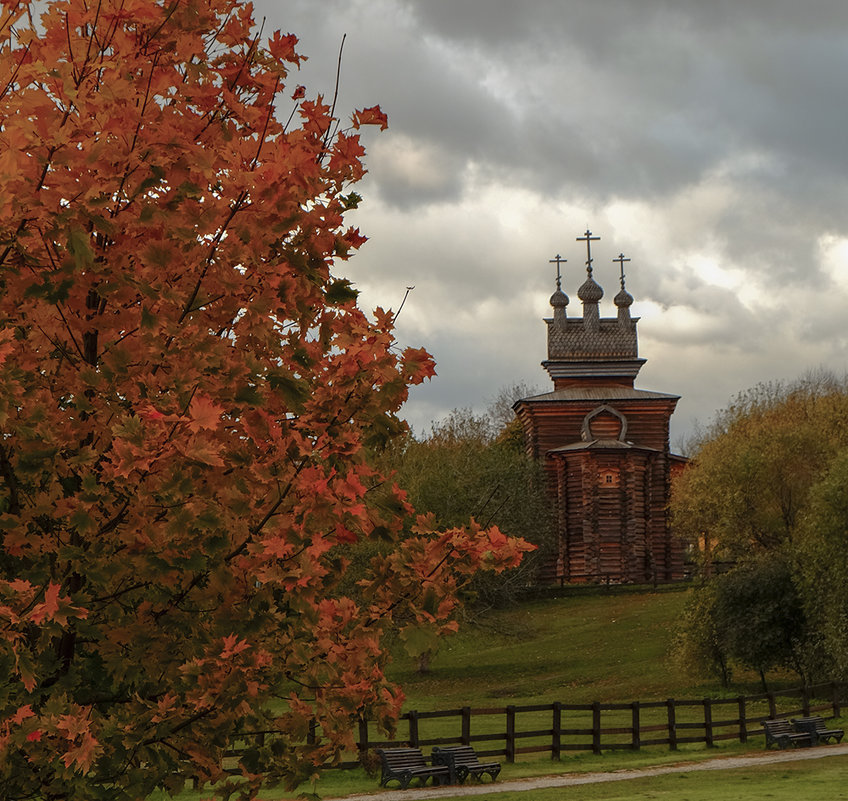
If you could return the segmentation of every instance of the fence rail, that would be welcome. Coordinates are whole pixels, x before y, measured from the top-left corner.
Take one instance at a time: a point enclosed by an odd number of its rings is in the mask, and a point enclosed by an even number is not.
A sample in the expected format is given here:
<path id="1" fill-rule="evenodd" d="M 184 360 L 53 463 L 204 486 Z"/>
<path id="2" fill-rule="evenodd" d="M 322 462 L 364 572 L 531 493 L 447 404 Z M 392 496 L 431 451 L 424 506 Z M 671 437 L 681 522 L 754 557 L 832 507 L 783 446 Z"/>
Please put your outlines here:
<path id="1" fill-rule="evenodd" d="M 616 749 L 638 750 L 643 747 L 665 745 L 674 751 L 680 744 L 703 743 L 709 747 L 723 740 L 747 741 L 749 737 L 763 734 L 761 722 L 776 717 L 785 718 L 820 714 L 824 717 L 839 717 L 845 702 L 845 690 L 832 683 L 810 687 L 731 698 L 673 699 L 651 702 L 571 704 L 561 702 L 488 708 L 462 708 L 432 711 L 409 711 L 400 718 L 396 738 L 390 741 L 373 739 L 371 725 L 366 721 L 359 721 L 357 744 L 359 762 L 373 749 L 397 746 L 424 747 L 449 744 L 473 745 L 481 756 L 498 756 L 511 763 L 521 754 L 548 753 L 556 760 L 566 751 L 591 751 L 595 753 Z"/>
<path id="2" fill-rule="evenodd" d="M 464 707 L 445 710 L 407 712 L 401 716 L 395 738 L 389 741 L 374 739 L 375 724 L 364 720 L 358 722 L 355 753 L 349 753 L 347 759 L 325 767 L 349 768 L 373 761 L 368 754 L 375 749 L 405 746 L 424 747 L 453 744 L 472 745 L 481 757 L 501 757 L 512 763 L 521 755 L 547 753 L 555 760 L 570 751 L 638 750 L 643 747 L 664 745 L 675 751 L 681 744 L 702 743 L 710 747 L 723 740 L 747 741 L 749 737 L 763 735 L 762 721 L 775 718 L 787 718 L 820 714 L 824 717 L 840 717 L 843 708 L 848 704 L 846 687 L 831 683 L 795 689 L 729 698 L 675 699 L 648 702 L 571 704 L 560 702 L 542 704 L 479 708 Z M 313 745 L 320 740 L 321 730 L 313 723 L 309 728 L 306 742 Z M 256 737 L 262 742 L 274 732 L 244 734 L 246 741 Z M 238 760 L 243 752 L 242 747 L 227 751 L 226 758 Z"/>

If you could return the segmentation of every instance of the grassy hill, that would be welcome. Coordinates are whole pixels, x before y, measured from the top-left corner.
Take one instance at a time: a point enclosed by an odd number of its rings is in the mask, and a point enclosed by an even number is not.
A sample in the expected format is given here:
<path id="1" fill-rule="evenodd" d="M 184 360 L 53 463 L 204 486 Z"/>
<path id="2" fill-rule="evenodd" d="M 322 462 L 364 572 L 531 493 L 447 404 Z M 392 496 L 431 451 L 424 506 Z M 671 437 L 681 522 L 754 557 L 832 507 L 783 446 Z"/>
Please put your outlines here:
<path id="1" fill-rule="evenodd" d="M 608 592 L 571 588 L 558 597 L 524 602 L 509 609 L 491 611 L 467 621 L 458 634 L 445 639 L 426 676 L 417 673 L 414 660 L 398 651 L 389 676 L 402 686 L 408 698 L 404 708 L 422 711 L 468 706 L 485 707 L 560 702 L 569 703 L 648 701 L 669 698 L 727 697 L 760 691 L 757 676 L 739 674 L 740 682 L 725 690 L 715 681 L 686 675 L 677 669 L 669 655 L 675 628 L 687 598 L 686 587 L 658 591 L 615 589 Z M 503 767 L 502 779 L 570 771 L 615 770 L 762 750 L 761 739 L 744 744 L 730 741 L 715 749 L 687 745 L 676 753 L 660 746 L 595 755 L 576 751 L 554 764 L 547 755 Z M 326 797 L 376 790 L 375 780 L 360 770 L 325 772 L 316 788 Z M 798 685 L 796 677 L 773 676 L 775 688 Z M 186 791 L 180 801 L 196 801 L 204 794 Z M 290 798 L 296 795 L 272 792 L 261 797 L 271 799 Z M 300 791 L 316 789 L 307 784 Z"/>
<path id="2" fill-rule="evenodd" d="M 716 678 L 688 675 L 676 666 L 670 655 L 677 625 L 690 591 L 685 586 L 658 590 L 618 588 L 608 591 L 579 588 L 565 589 L 560 596 L 525 602 L 509 609 L 495 610 L 466 621 L 457 635 L 446 638 L 431 664 L 430 674 L 417 674 L 415 661 L 399 651 L 390 671 L 391 678 L 402 686 L 407 696 L 406 709 L 428 710 L 469 706 L 562 702 L 569 703 L 649 701 L 670 698 L 726 697 L 762 692 L 758 677 L 752 672 L 735 670 L 733 686 L 723 689 Z M 799 686 L 800 680 L 794 674 L 769 674 L 769 685 L 774 689 Z"/>
<path id="3" fill-rule="evenodd" d="M 426 676 L 417 673 L 414 660 L 399 653 L 389 674 L 407 693 L 407 708 L 426 710 L 466 705 L 483 706 L 559 701 L 574 703 L 660 699 L 675 696 L 698 696 L 719 688 L 676 671 L 669 655 L 675 627 L 688 595 L 682 588 L 675 591 L 568 594 L 563 597 L 526 602 L 510 609 L 492 611 L 466 623 L 458 634 L 445 639 Z"/>

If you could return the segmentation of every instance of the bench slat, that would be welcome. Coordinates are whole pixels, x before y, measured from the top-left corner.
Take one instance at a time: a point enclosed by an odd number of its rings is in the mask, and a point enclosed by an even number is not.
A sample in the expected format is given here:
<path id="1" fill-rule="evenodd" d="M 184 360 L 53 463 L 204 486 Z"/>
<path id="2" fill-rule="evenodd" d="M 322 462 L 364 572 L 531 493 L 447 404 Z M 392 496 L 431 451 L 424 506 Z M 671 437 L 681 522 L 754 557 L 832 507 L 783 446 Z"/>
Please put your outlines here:
<path id="1" fill-rule="evenodd" d="M 845 732 L 841 729 L 834 729 L 828 728 L 823 717 L 819 716 L 803 718 L 793 719 L 792 723 L 796 731 L 808 734 L 813 738 L 816 744 L 833 740 L 837 743 L 841 741 Z"/>
<path id="2" fill-rule="evenodd" d="M 421 786 L 425 785 L 428 778 L 432 778 L 434 783 L 443 783 L 449 778 L 449 770 L 448 766 L 429 765 L 420 749 L 414 748 L 376 749 L 381 759 L 381 775 L 380 786 L 387 786 L 390 781 L 395 780 L 399 782 L 401 789 L 407 789 L 413 779 L 418 779 Z"/>
<path id="3" fill-rule="evenodd" d="M 813 735 L 808 732 L 798 732 L 794 730 L 788 720 L 781 719 L 763 721 L 762 725 L 765 733 L 766 743 L 766 749 L 773 745 L 777 745 L 779 749 L 784 749 L 790 746 L 796 747 L 801 746 L 809 746 L 813 744 Z"/>
<path id="4" fill-rule="evenodd" d="M 492 781 L 496 779 L 501 769 L 500 762 L 489 762 L 481 763 L 472 746 L 449 746 L 433 748 L 433 762 L 448 765 L 451 770 L 451 778 L 463 783 L 471 775 L 478 781 L 482 781 L 482 777 L 488 773 Z"/>

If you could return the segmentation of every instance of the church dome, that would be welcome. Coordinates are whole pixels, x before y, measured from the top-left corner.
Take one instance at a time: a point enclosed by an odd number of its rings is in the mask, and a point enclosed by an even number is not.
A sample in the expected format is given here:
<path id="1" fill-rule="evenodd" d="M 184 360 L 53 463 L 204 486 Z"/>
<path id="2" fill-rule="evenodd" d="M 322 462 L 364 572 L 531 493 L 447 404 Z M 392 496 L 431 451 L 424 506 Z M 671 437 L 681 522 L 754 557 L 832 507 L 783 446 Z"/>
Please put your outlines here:
<path id="1" fill-rule="evenodd" d="M 554 308 L 563 308 L 567 306 L 569 302 L 569 298 L 561 289 L 557 289 L 552 295 L 550 299 L 550 305 Z"/>
<path id="2" fill-rule="evenodd" d="M 623 288 L 617 293 L 614 299 L 615 305 L 620 308 L 625 308 L 631 306 L 634 301 L 633 297 Z"/>
<path id="3" fill-rule="evenodd" d="M 581 286 L 578 291 L 578 297 L 582 302 L 598 303 L 603 297 L 603 289 L 590 275 L 587 279 Z"/>

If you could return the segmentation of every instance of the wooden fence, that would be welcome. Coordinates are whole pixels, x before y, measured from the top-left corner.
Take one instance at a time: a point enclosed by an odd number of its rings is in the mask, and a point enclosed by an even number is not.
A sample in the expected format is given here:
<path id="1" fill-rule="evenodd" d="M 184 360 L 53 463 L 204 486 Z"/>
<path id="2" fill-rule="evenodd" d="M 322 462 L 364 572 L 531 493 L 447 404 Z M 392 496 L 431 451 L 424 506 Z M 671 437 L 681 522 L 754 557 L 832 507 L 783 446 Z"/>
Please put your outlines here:
<path id="1" fill-rule="evenodd" d="M 684 743 L 703 743 L 709 747 L 722 740 L 747 741 L 749 737 L 762 734 L 762 721 L 773 718 L 788 718 L 820 714 L 824 717 L 839 717 L 845 702 L 845 691 L 833 684 L 724 699 L 710 698 L 692 700 L 672 699 L 650 702 L 572 704 L 560 703 L 473 709 L 469 707 L 426 712 L 410 711 L 402 715 L 395 740 L 375 741 L 373 727 L 366 721 L 359 721 L 357 747 L 360 761 L 374 748 L 400 746 L 425 747 L 448 744 L 473 745 L 480 755 L 502 757 L 509 763 L 521 754 L 550 753 L 552 759 L 558 759 L 566 751 L 591 751 L 595 753 L 616 749 L 637 750 L 644 746 L 666 745 L 673 750 Z M 314 730 L 310 734 L 311 741 L 319 734 Z"/>

